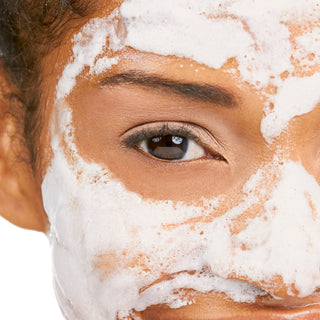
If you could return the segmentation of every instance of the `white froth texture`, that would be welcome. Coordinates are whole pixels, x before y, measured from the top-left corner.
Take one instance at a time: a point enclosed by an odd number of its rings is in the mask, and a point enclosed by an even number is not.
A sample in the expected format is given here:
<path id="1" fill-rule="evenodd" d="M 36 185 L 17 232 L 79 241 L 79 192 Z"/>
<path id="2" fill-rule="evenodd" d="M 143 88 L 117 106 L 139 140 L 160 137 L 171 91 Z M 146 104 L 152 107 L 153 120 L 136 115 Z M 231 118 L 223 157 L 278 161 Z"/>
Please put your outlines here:
<path id="1" fill-rule="evenodd" d="M 127 34 L 124 40 L 124 44 L 139 50 L 164 55 L 172 55 L 189 58 L 213 68 L 219 68 L 232 57 L 237 61 L 239 70 L 243 79 L 258 87 L 266 86 L 269 82 L 277 83 L 281 74 L 285 71 L 290 72 L 294 69 L 290 59 L 294 53 L 293 47 L 289 39 L 290 34 L 288 26 L 284 23 L 292 20 L 296 22 L 306 18 L 312 20 L 320 17 L 316 10 L 317 0 L 285 0 L 281 1 L 249 0 L 235 0 L 231 1 L 211 0 L 198 1 L 186 0 L 126 0 L 120 8 L 120 13 L 127 30 Z M 311 53 L 311 47 L 307 52 Z"/>
<path id="2" fill-rule="evenodd" d="M 296 38 L 296 42 L 298 46 L 306 52 L 311 52 L 316 55 L 316 56 L 319 60 L 320 52 L 320 27 L 316 27 L 312 29 L 312 31 Z"/>
<path id="3" fill-rule="evenodd" d="M 263 120 L 261 126 L 262 133 L 268 142 L 272 142 L 272 138 L 277 137 L 293 117 L 312 111 L 319 99 L 319 74 L 308 78 L 300 79 L 291 76 L 295 68 L 292 59 L 302 62 L 309 61 L 308 65 L 312 66 L 309 57 L 313 55 L 313 64 L 319 63 L 319 28 L 315 28 L 298 37 L 294 45 L 290 40 L 291 33 L 289 29 L 290 23 L 301 24 L 317 21 L 320 17 L 320 9 L 316 0 L 285 0 L 281 1 L 273 0 L 269 1 L 261 0 L 206 1 L 178 0 L 126 0 L 120 8 L 120 15 L 127 31 L 126 36 L 123 40 L 125 46 L 129 46 L 141 51 L 151 52 L 167 56 L 171 55 L 189 58 L 212 68 L 219 69 L 232 57 L 237 63 L 237 68 L 243 80 L 259 89 L 273 84 L 279 88 L 276 97 L 271 97 L 269 102 L 274 100 L 275 107 Z M 289 74 L 288 78 L 284 83 L 281 77 L 285 73 Z"/>
<path id="4" fill-rule="evenodd" d="M 42 185 L 44 205 L 50 221 L 51 229 L 50 235 L 53 252 L 54 280 L 59 302 L 64 313 L 68 319 L 114 319 L 127 316 L 133 310 L 143 310 L 153 304 L 166 303 L 174 309 L 192 303 L 192 298 L 181 295 L 179 289 L 190 288 L 202 293 L 223 292 L 235 301 L 252 302 L 257 296 L 267 294 L 249 283 L 269 282 L 272 294 L 272 278 L 281 276 L 291 295 L 290 287 L 294 286 L 301 297 L 312 294 L 320 284 L 320 187 L 312 176 L 298 163 L 290 162 L 280 165 L 275 162 L 270 166 L 261 168 L 243 187 L 244 196 L 240 204 L 211 222 L 183 223 L 190 219 L 211 215 L 219 205 L 218 198 L 207 201 L 206 208 L 187 206 L 181 203 L 174 206 L 170 201 L 148 202 L 135 193 L 127 191 L 120 182 L 113 178 L 110 172 L 93 163 L 87 163 L 78 154 L 73 141 L 72 114 L 66 105 L 61 104 L 57 109 L 59 113 L 59 128 L 53 127 L 53 146 L 54 157 Z M 247 227 L 236 235 L 230 232 L 234 220 L 244 215 L 254 205 L 262 201 L 255 191 L 259 190 L 265 178 L 270 176 L 270 167 L 278 172 L 279 179 L 274 185 L 258 216 L 247 221 Z M 64 139 L 68 148 L 74 155 L 72 159 L 67 159 L 60 145 L 59 132 L 64 133 Z M 241 283 L 227 279 L 231 274 L 247 279 L 248 283 Z M 164 273 L 173 275 L 171 280 L 154 284 Z M 175 227 L 167 228 L 168 224 Z"/>
<path id="5" fill-rule="evenodd" d="M 300 60 L 312 53 L 318 56 L 315 45 L 309 46 L 310 40 L 317 39 L 317 31 L 300 36 L 297 42 L 300 48 L 294 48 L 289 39 L 290 33 L 287 22 L 293 21 L 302 23 L 315 20 L 320 17 L 320 12 L 317 6 L 317 0 L 285 0 L 281 1 L 249 0 L 235 0 L 231 1 L 211 0 L 196 1 L 192 0 L 127 0 L 108 17 L 91 20 L 74 38 L 74 58 L 67 66 L 57 87 L 57 100 L 69 94 L 75 83 L 75 79 L 83 70 L 85 66 L 90 66 L 92 71 L 96 62 L 96 58 L 105 48 L 115 52 L 126 47 L 131 47 L 137 50 L 169 56 L 185 57 L 217 69 L 223 66 L 230 58 L 234 58 L 238 64 L 238 69 L 243 79 L 259 88 L 263 87 L 271 83 L 279 85 L 281 83 L 280 76 L 283 72 L 293 72 L 291 58 L 297 56 Z M 107 68 L 117 62 L 103 61 Z"/>
<path id="6" fill-rule="evenodd" d="M 160 303 L 166 303 L 172 308 L 179 308 L 185 305 L 191 304 L 193 301 L 183 295 L 185 294 L 178 289 L 185 288 L 192 288 L 201 292 L 204 293 L 212 292 L 214 290 L 225 293 L 236 302 L 254 302 L 257 296 L 265 295 L 266 293 L 259 289 L 247 283 L 230 279 L 219 278 L 208 271 L 206 272 L 198 272 L 195 274 L 180 273 L 169 280 L 163 281 L 154 285 L 142 292 L 135 306 L 135 310 L 145 310 L 148 306 Z"/>
<path id="7" fill-rule="evenodd" d="M 255 283 L 265 281 L 272 283 L 278 276 L 282 277 L 284 283 L 288 288 L 293 285 L 301 297 L 309 295 L 319 287 L 320 283 L 320 219 L 319 215 L 320 209 L 320 187 L 314 178 L 299 163 L 289 162 L 281 166 L 280 180 L 275 186 L 273 191 L 265 203 L 259 215 L 253 219 L 248 219 L 246 229 L 236 234 L 225 233 L 223 240 L 214 236 L 213 240 L 218 241 L 217 245 L 211 245 L 209 259 L 212 271 L 223 278 L 235 274 L 239 277 L 244 277 Z M 223 241 L 223 250 L 215 248 L 220 246 Z M 230 212 L 224 216 L 223 220 L 229 216 Z M 293 294 L 289 288 L 288 294 Z"/>
<path id="8" fill-rule="evenodd" d="M 292 77 L 285 80 L 283 85 L 275 96 L 274 99 L 274 108 L 267 112 L 261 123 L 261 131 L 264 137 L 267 141 L 272 142 L 273 138 L 278 137 L 287 126 L 290 120 L 297 116 L 305 114 L 313 110 L 316 105 L 320 102 L 320 74 L 316 72 L 313 76 L 301 78 L 297 77 Z"/>
<path id="9" fill-rule="evenodd" d="M 98 74 L 110 68 L 119 61 L 119 57 L 98 56 L 107 49 L 115 54 L 121 49 L 129 47 L 142 51 L 168 56 L 185 57 L 219 70 L 231 57 L 237 62 L 237 68 L 243 80 L 258 88 L 263 88 L 271 84 L 277 86 L 278 92 L 275 97 L 269 97 L 269 102 L 273 102 L 275 106 L 272 111 L 267 111 L 267 115 L 261 124 L 261 132 L 268 142 L 272 142 L 286 127 L 291 119 L 298 115 L 311 111 L 318 101 L 319 74 L 302 79 L 290 76 L 294 70 L 293 59 L 311 67 L 315 63 L 320 63 L 319 46 L 319 28 L 314 28 L 297 37 L 294 43 L 290 42 L 290 33 L 289 26 L 291 22 L 305 24 L 320 19 L 320 11 L 316 0 L 285 0 L 281 1 L 249 0 L 235 0 L 231 1 L 211 0 L 196 1 L 192 0 L 127 0 L 108 17 L 92 19 L 74 38 L 73 58 L 65 68 L 57 86 L 57 101 L 70 93 L 76 82 L 76 78 L 86 67 L 90 67 L 90 74 Z M 288 78 L 283 82 L 281 74 L 288 73 Z"/>
<path id="10" fill-rule="evenodd" d="M 42 185 L 44 205 L 50 221 L 51 228 L 50 235 L 53 252 L 54 280 L 59 302 L 63 311 L 68 319 L 115 319 L 117 315 L 128 315 L 132 309 L 141 310 L 151 303 L 167 303 L 178 308 L 190 302 L 187 298 L 170 294 L 177 289 L 190 288 L 203 292 L 219 291 L 224 292 L 237 301 L 254 301 L 255 297 L 266 293 L 248 284 L 236 284 L 237 281 L 229 281 L 216 278 L 213 274 L 200 272 L 207 268 L 206 253 L 211 226 L 201 222 L 195 229 L 190 225 L 182 223 L 190 219 L 212 213 L 218 205 L 218 198 L 207 202 L 207 212 L 199 207 L 187 206 L 181 203 L 174 206 L 171 202 L 149 202 L 141 199 L 138 195 L 126 190 L 119 181 L 112 179 L 112 174 L 95 164 L 86 163 L 76 152 L 72 139 L 71 112 L 66 106 L 60 106 L 59 128 L 52 128 L 56 131 L 52 144 L 54 155 L 51 166 L 48 170 Z M 163 273 L 174 274 L 182 272 L 176 280 L 168 281 L 164 285 L 161 296 L 153 296 L 151 287 L 140 295 L 139 290 L 159 279 Z M 74 154 L 73 160 L 67 160 L 61 147 L 57 132 L 62 131 L 69 150 Z M 94 267 L 103 255 L 107 266 L 110 259 L 113 266 L 109 271 Z M 189 271 L 198 271 L 194 276 L 187 273 Z M 177 225 L 172 230 L 165 225 Z M 138 258 L 140 263 L 131 265 Z"/>
<path id="11" fill-rule="evenodd" d="M 117 11 L 116 11 L 107 18 L 103 19 L 97 18 L 93 19 L 83 27 L 81 31 L 73 37 L 73 59 L 67 64 L 57 85 L 56 100 L 57 101 L 69 95 L 76 83 L 76 78 L 83 71 L 85 67 L 90 67 L 90 73 L 99 73 L 103 71 L 103 67 L 107 69 L 118 62 L 117 56 L 109 59 L 106 57 L 98 60 L 96 65 L 95 63 L 97 56 L 104 50 L 109 39 L 108 48 L 112 50 L 117 50 L 122 48 L 116 35 L 116 22 L 114 21 Z"/>
<path id="12" fill-rule="evenodd" d="M 66 66 L 57 85 L 56 105 L 54 110 L 59 120 L 57 127 L 52 126 L 52 141 L 53 159 L 42 184 L 43 202 L 51 224 L 50 236 L 53 252 L 54 281 L 59 302 L 67 319 L 101 320 L 125 317 L 133 310 L 143 310 L 152 304 L 166 303 L 174 309 L 193 302 L 192 299 L 175 292 L 188 287 L 200 292 L 223 292 L 235 301 L 250 303 L 265 292 L 249 283 L 269 282 L 271 294 L 273 277 L 280 276 L 288 287 L 294 286 L 301 296 L 311 295 L 320 284 L 320 187 L 299 163 L 285 162 L 282 166 L 276 161 L 259 169 L 243 187 L 243 198 L 237 206 L 210 222 L 184 223 L 190 219 L 213 216 L 219 205 L 219 199 L 208 199 L 204 208 L 166 201 L 150 202 L 127 190 L 108 170 L 94 163 L 88 163 L 81 158 L 73 141 L 72 112 L 63 100 L 72 90 L 79 75 L 87 69 L 89 74 L 98 74 L 118 63 L 117 52 L 125 47 L 168 56 L 185 57 L 213 68 L 221 68 L 231 57 L 236 60 L 242 79 L 259 88 L 272 84 L 278 86 L 277 94 L 270 99 L 275 108 L 267 111 L 260 130 L 269 143 L 283 131 L 294 117 L 310 112 L 319 101 L 320 74 L 302 78 L 292 77 L 291 57 L 302 59 L 319 47 L 311 44 L 320 34 L 316 29 L 297 38 L 295 52 L 289 38 L 288 21 L 319 18 L 319 13 L 314 10 L 318 0 L 237 0 L 225 1 L 205 0 L 201 1 L 181 0 L 127 0 L 108 17 L 91 20 L 73 39 L 73 57 Z M 255 218 L 248 219 L 246 227 L 237 234 L 231 233 L 234 221 L 242 217 L 256 204 L 261 204 L 261 210 Z M 270 168 L 276 172 L 278 177 L 269 193 L 260 186 L 270 177 Z M 173 275 L 171 279 L 154 284 L 164 273 Z M 227 279 L 232 275 L 247 279 L 248 283 Z M 285 70 L 290 75 L 283 81 L 280 76 Z M 107 49 L 114 54 L 109 57 L 101 55 Z M 65 156 L 69 151 L 71 158 Z"/>
<path id="13" fill-rule="evenodd" d="M 125 44 L 141 51 L 156 53 L 163 55 L 174 55 L 180 57 L 186 57 L 192 59 L 216 69 L 220 68 L 228 59 L 245 53 L 249 46 L 253 45 L 253 41 L 250 35 L 245 31 L 241 22 L 230 18 L 222 18 L 210 19 L 203 14 L 208 2 L 204 1 L 202 5 L 195 5 L 194 1 L 163 1 L 152 0 L 148 1 L 127 1 L 121 7 L 121 15 L 127 28 L 127 32 Z"/>

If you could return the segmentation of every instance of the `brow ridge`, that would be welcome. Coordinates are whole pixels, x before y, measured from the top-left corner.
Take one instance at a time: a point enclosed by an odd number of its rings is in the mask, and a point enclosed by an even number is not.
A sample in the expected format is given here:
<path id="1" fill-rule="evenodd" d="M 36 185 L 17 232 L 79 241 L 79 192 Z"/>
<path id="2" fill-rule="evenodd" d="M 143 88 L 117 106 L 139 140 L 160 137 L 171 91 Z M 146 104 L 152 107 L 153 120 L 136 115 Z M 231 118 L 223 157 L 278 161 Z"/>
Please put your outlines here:
<path id="1" fill-rule="evenodd" d="M 109 76 L 107 76 L 98 82 L 103 86 L 122 85 L 128 84 L 133 85 L 137 85 L 158 90 L 163 90 L 182 97 L 215 104 L 220 106 L 229 107 L 233 107 L 237 105 L 236 100 L 233 94 L 224 88 L 217 85 L 213 85 L 205 83 L 199 83 L 179 81 L 165 78 L 157 74 L 151 74 L 143 71 L 132 70 L 130 71 L 124 72 Z"/>

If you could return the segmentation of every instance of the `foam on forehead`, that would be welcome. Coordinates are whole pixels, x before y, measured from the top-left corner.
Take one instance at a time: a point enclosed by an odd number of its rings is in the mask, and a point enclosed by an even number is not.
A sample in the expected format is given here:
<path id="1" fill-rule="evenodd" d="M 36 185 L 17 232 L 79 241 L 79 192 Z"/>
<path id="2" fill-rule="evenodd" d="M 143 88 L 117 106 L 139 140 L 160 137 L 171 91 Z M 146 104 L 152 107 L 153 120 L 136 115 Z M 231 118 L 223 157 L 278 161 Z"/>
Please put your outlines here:
<path id="1" fill-rule="evenodd" d="M 282 75 L 286 74 L 286 78 L 293 76 L 298 63 L 309 68 L 320 63 L 320 51 L 318 50 L 319 28 L 307 28 L 293 40 L 289 26 L 316 25 L 320 18 L 320 9 L 316 0 L 285 0 L 281 1 L 247 0 L 214 1 L 210 0 L 197 1 L 191 0 L 126 0 L 106 18 L 97 18 L 90 21 L 79 33 L 74 36 L 73 57 L 67 65 L 57 86 L 57 101 L 70 93 L 76 82 L 76 77 L 89 65 L 91 73 L 99 73 L 119 62 L 118 57 L 98 57 L 106 49 L 115 53 L 128 46 L 138 50 L 168 56 L 186 57 L 215 69 L 221 68 L 231 57 L 237 62 L 237 70 L 228 70 L 228 72 L 239 72 L 242 80 L 260 89 L 274 84 L 281 92 L 281 105 L 276 107 L 262 126 L 262 133 L 269 143 L 279 135 L 292 118 L 311 111 L 318 102 L 320 97 L 313 94 L 312 103 L 306 95 L 306 101 L 299 96 L 299 107 L 289 109 L 286 105 L 292 105 L 292 95 L 288 88 L 294 89 L 305 81 L 313 87 L 318 87 L 318 76 L 310 77 L 307 81 L 291 80 L 284 82 Z M 280 101 L 279 96 L 268 96 L 267 103 L 276 103 Z M 276 118 L 285 118 L 285 121 L 270 121 Z M 283 93 L 287 92 L 288 102 Z"/>
<path id="2" fill-rule="evenodd" d="M 117 14 L 116 9 L 109 17 L 102 19 L 97 18 L 92 20 L 82 28 L 82 30 L 73 37 L 73 57 L 71 57 L 71 61 L 65 67 L 61 77 L 58 82 L 56 89 L 56 102 L 69 95 L 76 83 L 76 79 L 83 71 L 85 67 L 89 66 L 92 73 L 96 73 L 100 71 L 103 66 L 107 69 L 118 62 L 118 58 L 112 58 L 107 61 L 106 59 L 102 60 L 98 60 L 98 63 L 95 63 L 97 57 L 103 50 L 106 45 L 108 38 L 109 40 L 109 44 L 110 49 L 119 50 L 122 46 L 117 38 L 115 29 L 116 25 L 114 21 Z"/>
<path id="3" fill-rule="evenodd" d="M 275 104 L 274 111 L 267 110 L 267 116 L 262 125 L 261 131 L 266 140 L 271 143 L 286 127 L 292 118 L 309 112 L 316 106 L 320 99 L 320 94 L 316 93 L 319 83 L 318 73 L 304 80 L 295 77 L 290 79 L 296 71 L 297 64 L 307 66 L 312 70 L 313 65 L 319 64 L 320 58 L 317 41 L 319 37 L 319 28 L 306 29 L 295 41 L 289 26 L 314 25 L 320 21 L 320 11 L 317 1 L 311 0 L 307 1 L 303 0 L 271 1 L 258 0 L 202 1 L 165 0 L 161 1 L 155 0 L 128 0 L 123 3 L 120 9 L 121 16 L 127 28 L 125 44 L 139 50 L 156 53 L 163 55 L 172 55 L 189 58 L 215 69 L 221 68 L 231 57 L 236 60 L 242 80 L 247 82 L 259 89 L 272 85 L 278 88 L 279 94 L 275 96 L 268 96 L 267 102 Z M 284 80 L 284 73 L 289 79 Z"/>
<path id="4" fill-rule="evenodd" d="M 218 69 L 231 58 L 236 58 L 243 79 L 259 87 L 266 86 L 269 82 L 278 83 L 278 77 L 285 71 L 291 72 L 294 68 L 291 62 L 292 55 L 298 55 L 299 60 L 309 53 L 313 53 L 319 57 L 315 47 L 310 44 L 317 31 L 298 37 L 298 48 L 294 48 L 289 39 L 290 35 L 288 23 L 302 24 L 307 21 L 316 22 L 320 17 L 320 13 L 315 0 L 275 1 L 258 1 L 248 0 L 218 1 L 206 0 L 199 2 L 192 0 L 185 1 L 181 0 L 127 0 L 108 17 L 100 19 L 93 19 L 74 37 L 73 58 L 64 72 L 58 88 L 57 99 L 69 93 L 74 85 L 74 78 L 83 71 L 84 66 L 92 66 L 96 63 L 95 58 L 106 48 L 116 51 L 129 46 L 141 51 L 189 58 L 213 68 Z M 120 20 L 123 32 L 116 31 Z M 66 90 L 60 90 L 63 84 Z M 65 87 L 67 81 L 69 85 Z"/>
<path id="5" fill-rule="evenodd" d="M 267 85 L 270 80 L 278 76 L 285 71 L 292 71 L 293 67 L 290 60 L 294 49 L 289 39 L 290 35 L 287 23 L 293 22 L 296 24 L 311 20 L 319 19 L 320 13 L 317 9 L 317 1 L 291 0 L 284 1 L 244 0 L 218 1 L 206 0 L 202 1 L 162 0 L 126 0 L 120 8 L 120 14 L 127 28 L 127 34 L 125 44 L 142 51 L 158 53 L 164 55 L 175 55 L 189 58 L 213 68 L 219 68 L 230 58 L 235 58 L 239 65 L 239 69 L 244 80 L 259 87 Z"/>

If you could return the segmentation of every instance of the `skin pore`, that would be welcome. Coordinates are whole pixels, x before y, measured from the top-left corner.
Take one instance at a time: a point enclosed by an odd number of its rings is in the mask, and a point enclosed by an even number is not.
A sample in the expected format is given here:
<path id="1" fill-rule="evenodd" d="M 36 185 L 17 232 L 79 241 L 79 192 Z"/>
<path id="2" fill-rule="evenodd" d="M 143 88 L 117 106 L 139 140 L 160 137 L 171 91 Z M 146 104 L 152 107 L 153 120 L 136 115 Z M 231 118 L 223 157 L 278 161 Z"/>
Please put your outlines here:
<path id="1" fill-rule="evenodd" d="M 188 58 L 149 53 L 126 47 L 114 52 L 105 47 L 98 57 L 118 58 L 115 63 L 97 73 L 91 73 L 87 65 L 76 77 L 75 85 L 59 100 L 57 94 L 60 79 L 72 59 L 74 44 L 71 40 L 91 19 L 107 16 L 122 3 L 114 2 L 106 4 L 102 1 L 98 12 L 84 19 L 81 25 L 66 34 L 62 45 L 48 54 L 41 62 L 42 120 L 43 125 L 39 151 L 40 167 L 35 177 L 37 187 L 42 186 L 44 205 L 50 221 L 50 235 L 54 253 L 55 277 L 57 294 L 66 317 L 72 319 L 101 319 L 107 315 L 121 319 L 224 319 L 253 317 L 263 319 L 303 318 L 310 310 L 317 311 L 320 299 L 318 293 L 310 290 L 303 296 L 298 287 L 299 282 L 286 280 L 282 268 L 262 279 L 255 274 L 257 262 L 248 265 L 252 272 L 235 269 L 229 273 L 225 263 L 221 266 L 210 253 L 226 243 L 228 239 L 214 247 L 212 230 L 220 230 L 218 225 L 225 223 L 224 217 L 230 215 L 230 233 L 235 236 L 248 229 L 250 222 L 259 219 L 286 169 L 297 164 L 304 179 L 319 183 L 319 104 L 311 111 L 293 119 L 281 134 L 268 143 L 261 132 L 261 123 L 273 97 L 279 89 L 273 84 L 259 88 L 244 80 L 237 70 L 238 62 L 231 58 L 220 68 L 211 68 Z M 111 296 L 116 292 L 120 297 L 123 291 L 108 292 L 108 286 L 113 285 L 112 278 L 125 275 L 130 286 L 136 285 L 140 295 L 156 284 L 179 275 L 185 276 L 197 274 L 190 286 L 177 286 L 178 296 L 171 290 L 168 298 L 151 303 L 142 299 L 132 302 L 125 296 L 123 305 Z M 146 139 L 146 132 L 151 132 L 150 138 L 158 137 L 164 130 L 166 135 L 185 136 L 200 146 L 186 161 L 168 161 L 148 154 L 141 144 Z M 248 284 L 248 292 L 258 290 L 255 301 L 242 301 L 235 298 L 236 294 L 216 285 L 217 290 L 196 289 L 202 276 L 211 281 L 213 276 L 241 281 Z M 306 71 L 298 61 L 294 61 L 291 76 L 304 77 L 313 75 L 320 68 L 316 63 Z M 254 202 L 233 217 L 231 211 L 252 198 Z M 300 24 L 291 28 L 291 42 L 302 33 Z M 250 251 L 249 243 L 244 241 L 239 254 L 231 263 L 237 264 L 242 252 Z M 309 205 L 317 216 L 318 206 L 311 191 Z M 176 308 L 171 306 L 181 300 L 191 304 Z M 128 305 L 136 310 L 128 314 L 124 312 Z M 250 177 L 256 177 L 256 182 L 246 186 Z M 280 77 L 283 81 L 290 76 L 284 72 Z M 316 239 L 310 236 L 311 248 Z M 258 241 L 255 233 L 251 243 Z M 306 257 L 297 255 L 298 261 Z M 313 319 L 320 315 L 313 313 Z"/>

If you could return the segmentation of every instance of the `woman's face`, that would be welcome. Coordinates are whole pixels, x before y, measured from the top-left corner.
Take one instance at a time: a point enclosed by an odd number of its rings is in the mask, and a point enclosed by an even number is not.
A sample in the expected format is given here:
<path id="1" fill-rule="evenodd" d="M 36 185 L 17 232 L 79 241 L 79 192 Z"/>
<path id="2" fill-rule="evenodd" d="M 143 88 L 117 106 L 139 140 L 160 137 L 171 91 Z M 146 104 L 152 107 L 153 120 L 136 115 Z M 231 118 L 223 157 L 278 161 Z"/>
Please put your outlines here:
<path id="1" fill-rule="evenodd" d="M 67 319 L 230 319 L 253 316 L 280 319 L 292 315 L 296 320 L 311 311 L 317 312 L 320 299 L 317 289 L 320 285 L 320 189 L 319 185 L 320 111 L 320 79 L 319 66 L 320 10 L 315 1 L 216 1 L 128 0 L 124 1 L 101 1 L 95 13 L 83 19 L 81 25 L 69 29 L 61 46 L 48 54 L 42 61 L 42 100 L 40 108 L 44 111 L 40 155 L 41 169 L 37 178 L 42 187 L 44 206 L 50 222 L 50 236 L 53 252 L 54 277 L 58 300 Z"/>

